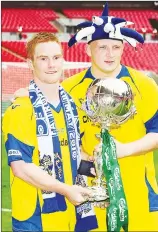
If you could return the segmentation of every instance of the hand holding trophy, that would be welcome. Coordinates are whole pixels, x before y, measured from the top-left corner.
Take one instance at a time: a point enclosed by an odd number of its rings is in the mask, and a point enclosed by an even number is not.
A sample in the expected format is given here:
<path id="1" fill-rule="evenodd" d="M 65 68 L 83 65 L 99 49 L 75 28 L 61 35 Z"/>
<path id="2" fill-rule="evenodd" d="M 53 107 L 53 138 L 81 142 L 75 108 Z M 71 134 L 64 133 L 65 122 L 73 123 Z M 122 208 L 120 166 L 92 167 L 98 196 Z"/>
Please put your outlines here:
<path id="1" fill-rule="evenodd" d="M 109 205 L 107 208 L 107 225 L 108 231 L 120 231 L 121 227 L 126 231 L 128 231 L 128 212 L 126 199 L 123 187 L 119 165 L 117 160 L 116 147 L 115 143 L 112 137 L 109 133 L 110 130 L 118 128 L 121 124 L 125 123 L 128 119 L 133 117 L 136 112 L 136 109 L 133 103 L 134 96 L 130 87 L 126 82 L 119 79 L 112 79 L 108 79 L 100 80 L 98 79 L 92 82 L 86 93 L 86 99 L 82 107 L 92 121 L 97 124 L 101 127 L 101 135 L 100 133 L 102 147 L 101 152 L 95 152 L 95 159 L 96 177 L 92 183 L 92 187 L 87 187 L 92 190 L 92 196 L 87 200 L 94 202 L 104 202 L 108 201 Z"/>

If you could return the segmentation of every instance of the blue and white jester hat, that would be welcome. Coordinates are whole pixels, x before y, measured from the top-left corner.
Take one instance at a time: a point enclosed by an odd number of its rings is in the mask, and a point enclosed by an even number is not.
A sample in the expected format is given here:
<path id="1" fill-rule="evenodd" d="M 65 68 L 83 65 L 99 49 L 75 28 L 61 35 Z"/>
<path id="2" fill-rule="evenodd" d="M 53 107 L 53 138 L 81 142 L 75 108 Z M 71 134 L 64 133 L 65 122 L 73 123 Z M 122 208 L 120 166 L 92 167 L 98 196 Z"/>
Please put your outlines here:
<path id="1" fill-rule="evenodd" d="M 77 27 L 81 29 L 69 40 L 68 45 L 70 47 L 74 45 L 77 42 L 81 40 L 86 37 L 87 37 L 87 42 L 89 43 L 96 40 L 105 39 L 112 39 L 124 41 L 127 41 L 131 46 L 136 47 L 137 42 L 141 43 L 142 45 L 144 42 L 144 40 L 141 34 L 134 30 L 129 28 L 127 28 L 124 26 L 135 24 L 132 22 L 126 21 L 125 19 L 121 18 L 117 18 L 112 16 L 108 16 L 108 4 L 106 3 L 103 10 L 101 17 L 95 16 L 92 17 L 92 22 L 89 22 L 89 21 L 78 24 Z"/>

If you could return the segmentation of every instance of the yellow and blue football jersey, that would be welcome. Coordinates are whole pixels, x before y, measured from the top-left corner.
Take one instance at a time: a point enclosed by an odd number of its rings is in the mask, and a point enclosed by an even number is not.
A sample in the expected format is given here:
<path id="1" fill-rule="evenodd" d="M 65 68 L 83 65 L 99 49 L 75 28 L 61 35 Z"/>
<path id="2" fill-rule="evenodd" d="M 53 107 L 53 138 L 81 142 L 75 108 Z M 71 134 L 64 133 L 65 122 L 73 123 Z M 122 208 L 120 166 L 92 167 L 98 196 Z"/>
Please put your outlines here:
<path id="1" fill-rule="evenodd" d="M 124 158 L 118 160 L 119 162 L 121 173 L 129 211 L 129 231 L 158 231 L 158 187 L 156 179 L 154 162 L 153 161 L 153 152 L 149 152 L 144 155 L 132 156 Z M 140 72 L 128 67 L 122 65 L 121 73 L 117 77 L 129 83 L 135 96 L 134 99 L 134 103 L 137 109 L 137 113 L 133 119 L 131 119 L 122 125 L 117 129 L 110 131 L 111 135 L 119 141 L 123 143 L 131 142 L 140 139 L 148 133 L 158 133 L 158 87 L 153 80 Z M 61 83 L 64 88 L 71 96 L 80 110 L 83 101 L 85 100 L 85 95 L 88 87 L 95 78 L 93 77 L 90 68 L 69 78 Z M 99 143 L 95 135 L 100 133 L 100 129 L 91 122 L 83 111 L 82 122 L 85 127 L 83 134 L 82 143 L 84 150 L 92 156 L 94 147 Z M 105 218 L 105 211 L 100 209 L 96 209 L 97 217 L 99 224 L 99 228 L 95 231 L 106 231 Z"/>
<path id="2" fill-rule="evenodd" d="M 10 183 L 12 202 L 12 206 L 13 228 L 18 230 L 18 222 L 23 223 L 23 227 L 25 230 L 26 223 L 33 223 L 37 222 L 37 227 L 32 227 L 33 231 L 37 230 L 42 231 L 67 231 L 74 230 L 74 226 L 76 221 L 75 207 L 66 200 L 67 206 L 67 210 L 63 212 L 59 212 L 46 214 L 41 214 L 41 210 L 43 203 L 42 194 L 40 190 L 18 178 L 14 176 L 10 168 Z M 9 166 L 13 161 L 23 160 L 28 163 L 33 163 L 39 166 L 39 156 L 36 132 L 36 121 L 33 107 L 28 96 L 23 98 L 19 98 L 9 107 L 5 113 L 3 121 L 3 129 L 5 140 L 5 144 L 8 155 L 8 162 Z M 64 116 L 63 111 L 60 104 L 56 109 L 51 105 L 50 105 L 54 118 L 58 132 L 59 139 L 61 147 L 62 158 L 63 164 L 63 168 L 65 183 L 72 185 L 73 183 L 70 156 L 67 134 Z M 42 218 L 39 219 L 40 214 Z"/>

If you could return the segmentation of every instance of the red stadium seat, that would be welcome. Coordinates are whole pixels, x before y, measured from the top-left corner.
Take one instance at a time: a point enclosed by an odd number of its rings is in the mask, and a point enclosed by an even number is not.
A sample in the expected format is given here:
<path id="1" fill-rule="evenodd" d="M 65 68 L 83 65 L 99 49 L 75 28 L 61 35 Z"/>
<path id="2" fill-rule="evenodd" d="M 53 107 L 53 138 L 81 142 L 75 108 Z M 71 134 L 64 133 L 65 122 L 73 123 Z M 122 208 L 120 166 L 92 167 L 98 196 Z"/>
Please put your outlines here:
<path id="1" fill-rule="evenodd" d="M 6 51 L 2 49 L 2 62 L 23 62 L 25 61 L 21 59 Z"/>
<path id="2" fill-rule="evenodd" d="M 57 32 L 57 29 L 50 24 L 49 21 L 52 20 L 52 21 L 59 17 L 58 16 L 53 10 L 47 9 L 14 9 L 8 8 L 10 9 L 4 9 L 3 7 L 2 12 L 2 32 L 16 32 L 18 31 L 18 27 L 21 26 L 23 27 L 23 32 L 37 32 L 42 30 L 47 31 L 53 32 Z"/>
<path id="3" fill-rule="evenodd" d="M 153 29 L 149 21 L 149 19 L 157 19 L 158 21 L 158 12 L 153 10 L 131 10 L 133 9 L 127 10 L 129 9 L 125 10 L 119 9 L 121 10 L 110 10 L 110 15 L 113 16 L 124 18 L 129 21 L 131 21 L 135 23 L 135 25 L 134 26 L 137 31 L 142 32 L 142 28 L 146 28 L 146 32 L 150 33 L 154 30 Z M 92 16 L 97 15 L 95 16 L 100 16 L 102 11 L 101 10 L 89 9 L 64 9 L 63 12 L 67 17 L 72 18 L 84 18 L 91 21 L 92 17 Z"/>

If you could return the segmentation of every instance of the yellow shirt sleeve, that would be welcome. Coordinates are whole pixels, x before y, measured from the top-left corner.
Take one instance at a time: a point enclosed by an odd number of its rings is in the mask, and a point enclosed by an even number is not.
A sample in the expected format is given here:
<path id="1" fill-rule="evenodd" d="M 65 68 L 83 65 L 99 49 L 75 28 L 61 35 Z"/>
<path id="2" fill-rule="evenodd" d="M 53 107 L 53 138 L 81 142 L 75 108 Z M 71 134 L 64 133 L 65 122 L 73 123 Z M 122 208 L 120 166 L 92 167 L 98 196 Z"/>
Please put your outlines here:
<path id="1" fill-rule="evenodd" d="M 158 110 L 158 86 L 155 81 L 151 78 L 138 71 L 131 69 L 129 69 L 130 72 L 137 86 L 140 93 L 142 103 L 141 106 L 142 118 L 144 123 L 145 123 L 151 119 L 156 113 Z"/>
<path id="2" fill-rule="evenodd" d="M 6 111 L 3 119 L 2 126 L 4 136 L 6 151 L 7 149 L 8 159 L 9 166 L 11 162 L 19 160 L 23 160 L 26 162 L 32 162 L 32 158 L 33 152 L 35 145 L 35 137 L 36 133 L 35 129 L 36 129 L 34 121 L 35 119 L 33 116 L 33 109 L 29 101 L 30 101 L 29 98 L 20 98 L 14 102 Z"/>
<path id="3" fill-rule="evenodd" d="M 30 145 L 34 145 L 33 137 L 32 135 L 35 131 L 34 122 L 35 120 L 33 116 L 34 112 L 33 113 L 33 108 L 30 101 L 28 97 L 24 97 L 26 98 L 18 98 L 6 111 L 3 118 L 2 127 L 3 132 L 5 137 L 5 142 L 8 134 L 12 134 L 15 137 L 22 142 L 27 144 Z"/>

